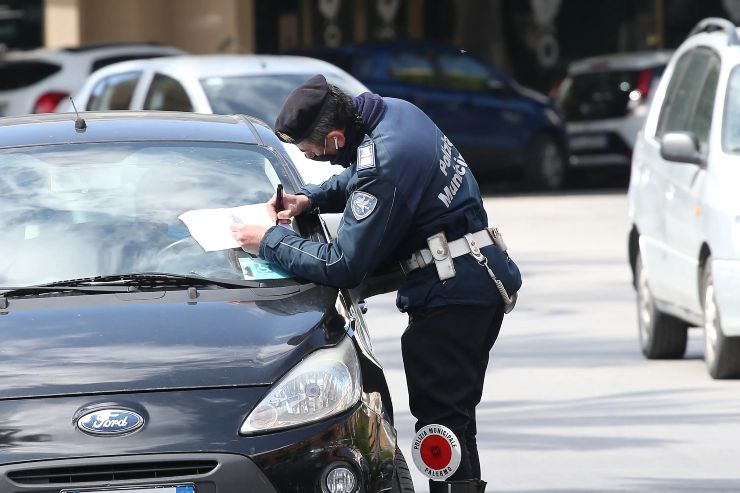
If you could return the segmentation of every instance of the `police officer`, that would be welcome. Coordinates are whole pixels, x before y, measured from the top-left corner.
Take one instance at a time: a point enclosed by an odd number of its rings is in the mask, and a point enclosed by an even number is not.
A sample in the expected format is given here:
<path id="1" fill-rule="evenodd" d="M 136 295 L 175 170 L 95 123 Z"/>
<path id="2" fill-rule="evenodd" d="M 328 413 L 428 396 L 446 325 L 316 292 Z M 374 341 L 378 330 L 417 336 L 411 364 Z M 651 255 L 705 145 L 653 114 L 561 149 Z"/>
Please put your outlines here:
<path id="1" fill-rule="evenodd" d="M 297 195 L 286 194 L 283 199 L 284 211 L 276 212 L 274 196 L 267 205 L 272 215 L 283 221 L 318 206 L 322 212 L 344 212 L 336 237 L 329 245 L 306 240 L 288 228 L 232 225 L 233 234 L 243 247 L 259 252 L 259 256 L 304 279 L 337 287 L 354 287 L 386 261 L 399 261 L 407 276 L 397 292 L 397 307 L 409 315 L 409 324 L 402 337 L 402 351 L 412 414 L 417 418 L 416 430 L 430 424 L 441 424 L 452 430 L 461 446 L 461 464 L 448 481 L 430 481 L 431 492 L 484 492 L 477 449 L 475 409 L 480 400 L 490 351 L 498 335 L 505 309 L 510 309 L 521 282 L 519 270 L 508 257 L 500 237 L 489 226 L 477 183 L 468 165 L 452 143 L 421 110 L 409 102 L 368 93 L 352 98 L 317 74 L 289 94 L 274 126 L 279 139 L 297 146 L 309 159 L 330 161 L 347 169 L 320 185 L 305 185 Z"/>

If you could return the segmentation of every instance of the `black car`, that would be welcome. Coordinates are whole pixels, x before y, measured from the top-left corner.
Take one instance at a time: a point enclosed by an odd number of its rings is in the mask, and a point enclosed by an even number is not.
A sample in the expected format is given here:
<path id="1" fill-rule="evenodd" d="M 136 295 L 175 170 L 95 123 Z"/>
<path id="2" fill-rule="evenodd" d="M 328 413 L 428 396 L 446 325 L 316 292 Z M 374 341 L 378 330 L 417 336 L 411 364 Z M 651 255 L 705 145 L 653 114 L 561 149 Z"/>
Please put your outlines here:
<path id="1" fill-rule="evenodd" d="M 555 189 L 563 186 L 568 175 L 567 149 L 564 117 L 554 101 L 542 94 L 522 86 L 506 74 L 468 52 L 443 43 L 414 41 L 386 41 L 312 50 L 301 53 L 328 61 L 344 69 L 380 95 L 408 100 L 421 108 L 453 142 L 482 181 L 508 173 L 518 174 L 530 188 Z"/>
<path id="2" fill-rule="evenodd" d="M 178 216 L 191 209 L 234 207 L 267 201 L 279 183 L 292 193 L 302 182 L 279 141 L 265 124 L 249 117 L 162 113 L 84 113 L 86 127 L 67 114 L 0 119 L 0 455 L 0 492 L 178 493 L 411 491 L 411 478 L 396 444 L 391 401 L 382 368 L 373 355 L 359 301 L 372 293 L 368 283 L 353 290 L 339 290 L 293 278 L 246 280 L 240 265 L 251 256 L 239 248 L 206 252 L 194 241 Z M 295 228 L 307 238 L 325 242 L 326 234 L 318 214 L 297 220 Z M 374 277 L 376 293 L 392 284 L 386 278 Z"/>

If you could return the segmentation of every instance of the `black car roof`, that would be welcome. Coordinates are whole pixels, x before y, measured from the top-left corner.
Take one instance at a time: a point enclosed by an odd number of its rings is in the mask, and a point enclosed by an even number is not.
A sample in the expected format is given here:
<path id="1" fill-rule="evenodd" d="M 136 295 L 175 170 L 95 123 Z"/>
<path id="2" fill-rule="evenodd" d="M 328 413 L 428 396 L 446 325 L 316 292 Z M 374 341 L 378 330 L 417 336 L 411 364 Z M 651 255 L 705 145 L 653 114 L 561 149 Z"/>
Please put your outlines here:
<path id="1" fill-rule="evenodd" d="M 75 130 L 76 115 L 72 113 L 39 114 L 16 117 L 0 118 L 0 148 L 16 147 L 20 146 L 76 143 L 136 141 L 191 141 L 232 142 L 248 144 L 273 145 L 277 139 L 267 125 L 256 119 L 240 115 L 210 115 L 190 113 L 143 111 L 118 111 L 120 112 L 83 113 L 79 115 L 86 120 L 87 128 L 80 132 Z"/>

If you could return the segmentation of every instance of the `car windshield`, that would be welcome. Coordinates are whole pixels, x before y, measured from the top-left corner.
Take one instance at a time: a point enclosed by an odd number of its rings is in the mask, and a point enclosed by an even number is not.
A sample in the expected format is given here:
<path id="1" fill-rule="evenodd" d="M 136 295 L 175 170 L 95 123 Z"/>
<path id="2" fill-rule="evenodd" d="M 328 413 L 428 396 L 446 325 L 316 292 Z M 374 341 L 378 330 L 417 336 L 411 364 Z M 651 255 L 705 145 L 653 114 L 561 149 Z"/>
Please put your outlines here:
<path id="1" fill-rule="evenodd" d="M 275 155 L 257 145 L 221 144 L 195 142 L 147 143 L 105 143 L 33 146 L 0 151 L 0 231 L 0 287 L 23 286 L 91 277 L 146 272 L 160 272 L 245 280 L 239 259 L 249 255 L 240 249 L 205 252 L 192 238 L 179 216 L 189 210 L 233 207 L 264 202 L 271 197 L 279 180 L 276 170 L 283 166 Z"/>
<path id="2" fill-rule="evenodd" d="M 219 114 L 246 114 L 254 116 L 270 124 L 274 123 L 282 105 L 291 91 L 315 74 L 311 73 L 299 74 L 250 75 L 223 77 L 213 77 L 202 79 L 201 83 L 214 113 Z M 325 75 L 329 83 L 334 84 L 348 94 L 356 96 L 367 90 L 354 79 L 342 75 L 327 73 Z"/>

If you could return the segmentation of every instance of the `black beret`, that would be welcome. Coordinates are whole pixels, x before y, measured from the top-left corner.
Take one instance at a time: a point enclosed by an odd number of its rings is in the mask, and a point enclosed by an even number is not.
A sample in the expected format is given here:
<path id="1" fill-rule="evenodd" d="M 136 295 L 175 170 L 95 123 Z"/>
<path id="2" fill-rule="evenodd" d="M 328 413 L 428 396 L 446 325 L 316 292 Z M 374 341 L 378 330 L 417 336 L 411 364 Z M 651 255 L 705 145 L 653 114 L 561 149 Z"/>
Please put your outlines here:
<path id="1" fill-rule="evenodd" d="M 327 99 L 329 92 L 329 86 L 324 76 L 319 74 L 312 77 L 299 86 L 289 94 L 276 120 L 275 127 L 275 132 L 282 141 L 289 143 L 297 143 L 304 139 L 310 134 L 320 115 Z"/>

